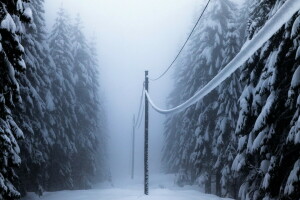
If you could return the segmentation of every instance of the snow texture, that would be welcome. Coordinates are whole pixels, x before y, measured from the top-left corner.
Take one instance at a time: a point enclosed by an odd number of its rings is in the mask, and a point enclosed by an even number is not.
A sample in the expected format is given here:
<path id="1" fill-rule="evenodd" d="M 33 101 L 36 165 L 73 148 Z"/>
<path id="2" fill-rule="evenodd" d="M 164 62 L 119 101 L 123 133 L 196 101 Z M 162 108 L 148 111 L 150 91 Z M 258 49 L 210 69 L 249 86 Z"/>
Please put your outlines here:
<path id="1" fill-rule="evenodd" d="M 290 174 L 288 178 L 287 183 L 284 189 L 284 193 L 287 195 L 289 195 L 293 193 L 294 191 L 294 184 L 292 183 L 297 182 L 300 180 L 300 158 L 299 161 L 298 159 L 294 165 L 294 167 Z"/>
<path id="2" fill-rule="evenodd" d="M 32 9 L 31 11 L 30 7 L 26 7 L 28 8 L 25 8 L 23 15 L 27 18 L 30 19 L 32 19 Z"/>
<path id="3" fill-rule="evenodd" d="M 47 108 L 49 111 L 53 111 L 55 109 L 55 105 L 53 101 L 53 97 L 50 91 L 48 91 L 46 95 L 46 102 Z"/>
<path id="4" fill-rule="evenodd" d="M 153 108 L 153 109 L 162 114 L 168 114 L 172 113 L 179 112 L 194 104 L 208 94 L 233 73 L 244 63 L 258 50 L 262 47 L 265 42 L 266 42 L 297 12 L 299 11 L 300 7 L 300 1 L 291 0 L 287 0 L 284 4 L 276 13 L 272 18 L 268 20 L 264 26 L 251 40 L 247 41 L 241 50 L 232 61 L 227 64 L 222 71 L 219 72 L 215 77 L 193 96 L 183 103 L 171 109 L 167 110 L 162 109 L 156 106 L 150 97 L 147 91 L 144 92 L 147 97 L 149 102 Z"/>
<path id="5" fill-rule="evenodd" d="M 151 176 L 152 180 L 150 180 L 150 191 L 148 196 L 144 195 L 143 192 L 142 178 L 139 178 L 139 181 L 130 181 L 132 182 L 124 181 L 119 181 L 116 185 L 112 187 L 109 183 L 105 184 L 102 184 L 91 190 L 64 191 L 56 192 L 47 192 L 40 198 L 31 193 L 26 197 L 22 200 L 97 200 L 101 199 L 110 200 L 231 200 L 228 198 L 221 198 L 214 195 L 205 194 L 200 191 L 196 189 L 198 187 L 188 186 L 180 188 L 174 185 L 173 180 L 174 179 L 173 175 L 157 175 L 155 176 Z"/>
<path id="6" fill-rule="evenodd" d="M 1 29 L 4 29 L 10 32 L 14 33 L 16 30 L 16 26 L 13 19 L 12 18 L 10 14 L 7 14 L 3 20 L 1 22 L 1 26 L 0 24 Z"/>
<path id="7" fill-rule="evenodd" d="M 291 87 L 294 88 L 298 87 L 300 84 L 300 66 L 298 66 L 298 67 L 294 73 L 291 84 Z"/>

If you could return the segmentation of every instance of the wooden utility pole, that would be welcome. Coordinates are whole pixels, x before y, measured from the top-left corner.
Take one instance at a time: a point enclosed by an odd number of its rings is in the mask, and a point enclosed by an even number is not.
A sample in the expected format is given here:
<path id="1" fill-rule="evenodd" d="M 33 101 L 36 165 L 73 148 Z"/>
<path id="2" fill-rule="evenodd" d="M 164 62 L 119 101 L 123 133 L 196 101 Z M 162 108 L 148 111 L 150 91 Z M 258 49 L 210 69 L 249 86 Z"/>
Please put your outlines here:
<path id="1" fill-rule="evenodd" d="M 131 175 L 131 179 L 134 179 L 134 170 L 135 154 L 135 115 L 133 115 L 133 123 L 132 138 L 132 162 Z"/>
<path id="2" fill-rule="evenodd" d="M 148 109 L 148 100 L 146 94 L 145 95 L 145 128 L 144 149 L 144 194 L 147 195 L 149 194 L 149 178 L 148 161 L 148 126 L 149 122 Z M 149 82 L 148 77 L 148 71 L 145 71 L 145 91 L 149 92 L 148 91 L 148 86 Z"/>

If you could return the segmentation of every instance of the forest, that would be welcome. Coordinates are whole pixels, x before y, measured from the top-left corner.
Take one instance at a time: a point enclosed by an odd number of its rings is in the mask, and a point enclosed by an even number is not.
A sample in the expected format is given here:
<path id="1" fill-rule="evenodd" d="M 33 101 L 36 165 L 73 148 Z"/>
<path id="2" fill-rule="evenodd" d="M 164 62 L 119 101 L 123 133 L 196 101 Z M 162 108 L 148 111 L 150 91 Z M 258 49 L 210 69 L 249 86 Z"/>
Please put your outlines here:
<path id="1" fill-rule="evenodd" d="M 93 39 L 87 40 L 81 30 L 81 22 L 78 16 L 73 24 L 63 9 L 59 10 L 54 27 L 49 35 L 45 29 L 43 0 L 25 1 L 19 1 L 1 2 L 1 69 L 1 107 L 0 144 L 1 148 L 0 157 L 0 199 L 17 199 L 28 191 L 33 191 L 41 195 L 44 190 L 51 191 L 62 189 L 90 188 L 93 181 L 105 179 L 105 165 L 103 161 L 105 157 L 105 134 L 104 127 L 105 116 L 102 108 L 97 57 L 97 52 Z"/>
<path id="2" fill-rule="evenodd" d="M 205 192 L 234 198 L 259 200 L 278 199 L 300 199 L 300 184 L 299 180 L 300 170 L 300 144 L 299 113 L 300 59 L 299 34 L 300 16 L 298 12 L 238 70 L 214 90 L 201 100 L 181 113 L 168 117 L 165 126 L 165 140 L 163 161 L 167 172 L 175 172 L 177 176 L 176 182 L 181 185 L 188 184 L 205 184 Z M 228 0 L 214 1 L 206 16 L 208 20 L 199 27 L 190 44 L 184 58 L 178 63 L 174 82 L 176 86 L 169 98 L 169 104 L 174 106 L 190 97 L 216 75 L 239 51 L 246 40 L 250 40 L 283 3 L 283 1 L 247 1 L 238 12 L 234 4 Z"/>
<path id="3" fill-rule="evenodd" d="M 124 159 L 132 164 L 132 179 L 135 167 L 142 168 L 134 159 L 135 147 L 134 134 L 132 144 L 120 138 L 118 143 L 110 142 L 112 135 L 108 116 L 112 110 L 107 105 L 104 90 L 109 93 L 110 89 L 105 90 L 105 82 L 107 78 L 101 73 L 109 68 L 100 62 L 104 55 L 98 54 L 97 37 L 86 33 L 84 29 L 85 22 L 79 14 L 72 16 L 62 4 L 56 12 L 55 19 L 50 30 L 46 17 L 45 0 L 16 0 L 8 1 L 0 0 L 0 200 L 54 200 L 67 199 L 90 200 L 103 199 L 110 200 L 160 199 L 237 200 L 300 200 L 300 3 L 296 0 L 240 0 L 218 0 L 200 1 L 204 6 L 197 10 L 196 16 L 201 15 L 177 60 L 169 66 L 174 70 L 170 82 L 172 88 L 165 101 L 168 108 L 178 108 L 196 94 L 208 85 L 242 52 L 253 44 L 258 35 L 270 30 L 271 37 L 260 45 L 254 53 L 227 78 L 194 103 L 177 112 L 166 114 L 160 132 L 162 144 L 152 148 L 159 148 L 161 163 L 155 163 L 159 169 L 159 174 L 150 173 L 133 180 L 124 180 L 116 175 L 112 177 L 112 168 L 125 174 L 127 164 L 121 163 L 111 167 L 109 160 L 114 159 L 108 149 L 121 149 L 120 143 L 131 153 Z M 139 113 L 133 127 L 133 134 L 139 131 L 137 126 L 145 128 L 148 143 L 148 105 L 159 111 L 150 98 L 152 91 L 148 93 L 148 84 L 142 93 Z M 126 128 L 116 119 L 112 126 L 121 126 L 123 136 L 131 138 L 131 124 Z M 150 176 L 150 197 L 143 196 L 142 186 Z M 129 107 L 134 102 L 126 103 L 128 97 L 135 95 L 129 92 L 123 98 L 116 101 L 124 107 Z M 273 19 L 285 11 L 290 11 L 289 17 L 277 22 Z M 275 32 L 265 27 L 271 23 L 282 23 Z M 152 124 L 162 120 L 152 120 L 154 114 L 150 113 L 150 140 Z M 117 115 L 125 114 L 131 117 L 131 113 L 120 111 Z M 118 55 L 114 55 L 114 59 L 119 60 Z M 292 5 L 293 9 L 288 9 L 288 5 Z M 148 151 L 145 157 L 148 163 Z M 133 73 L 133 68 L 126 73 Z"/>

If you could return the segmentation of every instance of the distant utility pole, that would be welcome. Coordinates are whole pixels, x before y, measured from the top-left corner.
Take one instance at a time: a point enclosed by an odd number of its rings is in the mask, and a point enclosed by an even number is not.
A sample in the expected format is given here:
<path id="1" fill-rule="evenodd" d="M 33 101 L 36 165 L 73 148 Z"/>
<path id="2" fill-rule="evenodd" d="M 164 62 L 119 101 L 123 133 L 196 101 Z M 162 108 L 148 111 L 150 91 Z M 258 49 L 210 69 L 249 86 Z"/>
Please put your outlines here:
<path id="1" fill-rule="evenodd" d="M 135 115 L 133 115 L 133 123 L 132 138 L 132 162 L 131 175 L 131 179 L 134 179 L 134 170 L 135 154 Z"/>
<path id="2" fill-rule="evenodd" d="M 144 194 L 147 195 L 149 194 L 149 178 L 148 161 L 148 126 L 149 122 L 148 110 L 148 100 L 146 94 L 145 95 L 145 130 L 144 149 Z M 145 91 L 149 92 L 148 91 L 148 87 L 149 83 L 148 76 L 148 71 L 145 71 Z"/>

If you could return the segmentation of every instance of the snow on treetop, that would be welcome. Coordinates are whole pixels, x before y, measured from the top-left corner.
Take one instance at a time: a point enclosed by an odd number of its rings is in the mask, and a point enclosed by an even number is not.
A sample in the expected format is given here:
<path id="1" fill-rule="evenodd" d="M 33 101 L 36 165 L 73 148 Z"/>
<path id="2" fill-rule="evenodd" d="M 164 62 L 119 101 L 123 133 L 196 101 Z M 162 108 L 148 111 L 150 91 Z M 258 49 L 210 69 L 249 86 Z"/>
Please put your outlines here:
<path id="1" fill-rule="evenodd" d="M 3 20 L 1 22 L 1 26 L 0 24 L 1 29 L 6 29 L 6 30 L 14 33 L 16 30 L 16 26 L 10 14 L 7 14 Z"/>

